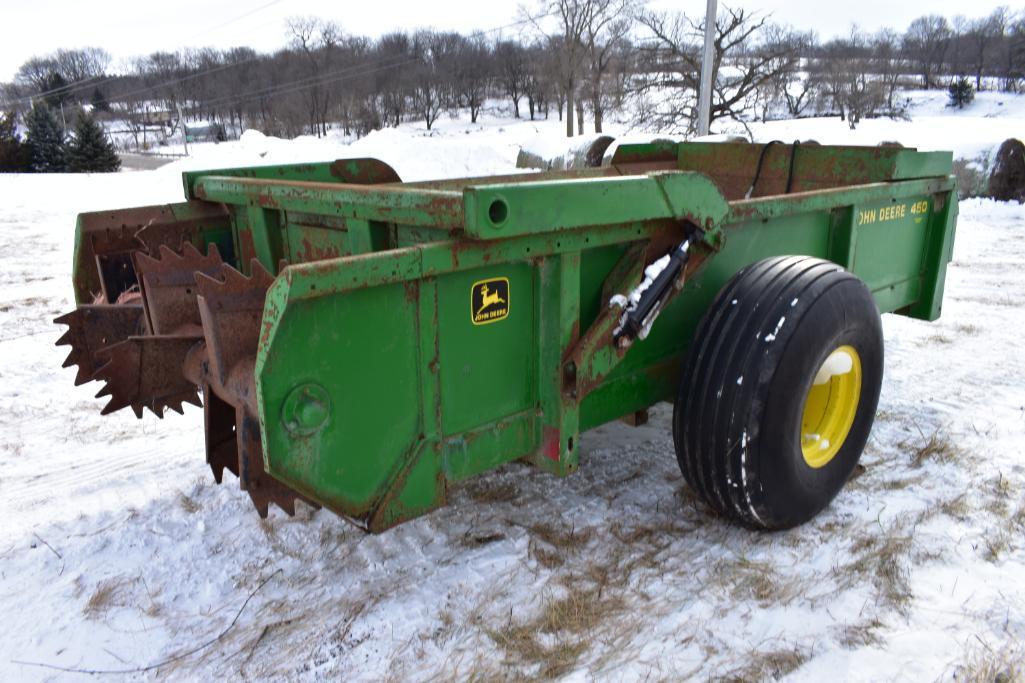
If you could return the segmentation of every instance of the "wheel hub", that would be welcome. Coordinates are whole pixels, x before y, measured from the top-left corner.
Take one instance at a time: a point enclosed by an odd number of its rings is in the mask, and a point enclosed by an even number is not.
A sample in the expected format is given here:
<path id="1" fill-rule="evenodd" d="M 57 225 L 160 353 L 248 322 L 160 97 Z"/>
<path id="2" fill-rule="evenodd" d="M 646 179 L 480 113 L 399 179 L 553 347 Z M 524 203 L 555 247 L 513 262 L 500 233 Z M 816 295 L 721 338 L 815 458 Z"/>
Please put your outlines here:
<path id="1" fill-rule="evenodd" d="M 851 345 L 843 345 L 832 352 L 819 369 L 805 400 L 802 416 L 801 433 L 802 454 L 809 467 L 820 468 L 832 461 L 842 446 L 852 427 L 860 399 L 862 383 L 862 370 L 860 356 Z"/>

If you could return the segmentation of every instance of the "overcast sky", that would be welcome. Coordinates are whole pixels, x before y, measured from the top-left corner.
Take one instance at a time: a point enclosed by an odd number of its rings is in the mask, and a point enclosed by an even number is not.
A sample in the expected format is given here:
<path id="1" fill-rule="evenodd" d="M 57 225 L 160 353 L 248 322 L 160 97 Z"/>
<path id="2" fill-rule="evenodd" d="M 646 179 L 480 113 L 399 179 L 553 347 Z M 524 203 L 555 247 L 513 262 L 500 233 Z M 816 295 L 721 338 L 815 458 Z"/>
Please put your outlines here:
<path id="1" fill-rule="evenodd" d="M 206 0 L 173 0 L 169 2 L 140 2 L 136 0 L 100 0 L 72 2 L 65 0 L 21 0 L 6 4 L 2 12 L 5 29 L 0 34 L 0 81 L 10 80 L 24 60 L 64 47 L 99 46 L 109 51 L 117 61 L 159 50 L 206 46 L 222 48 L 245 45 L 269 52 L 285 44 L 285 18 L 297 15 L 315 15 L 337 21 L 347 32 L 375 36 L 392 29 L 429 26 L 464 31 L 493 28 L 513 23 L 520 17 L 518 0 L 235 0 L 231 3 Z M 775 20 L 803 30 L 814 29 L 823 39 L 848 32 L 853 22 L 869 32 L 887 25 L 902 31 L 915 17 L 929 13 L 983 16 L 1005 2 L 978 0 L 968 3 L 963 0 L 864 0 L 840 3 L 823 0 L 734 0 L 725 4 L 773 14 Z M 705 0 L 649 0 L 649 8 L 676 9 L 695 14 L 704 13 Z M 536 8 L 539 3 L 529 0 L 525 7 Z"/>

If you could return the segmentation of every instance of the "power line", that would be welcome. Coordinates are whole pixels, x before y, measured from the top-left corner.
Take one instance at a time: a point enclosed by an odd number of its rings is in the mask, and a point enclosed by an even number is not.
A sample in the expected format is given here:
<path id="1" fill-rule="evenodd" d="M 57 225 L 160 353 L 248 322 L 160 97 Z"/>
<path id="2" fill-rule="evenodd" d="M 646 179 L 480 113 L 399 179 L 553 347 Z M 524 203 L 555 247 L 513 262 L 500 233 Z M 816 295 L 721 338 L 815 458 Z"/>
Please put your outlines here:
<path id="1" fill-rule="evenodd" d="M 345 68 L 324 74 L 311 76 L 292 82 L 236 95 L 228 95 L 202 102 L 202 106 L 209 107 L 230 103 L 237 104 L 269 96 L 288 94 L 331 83 L 335 83 L 375 73 L 383 70 L 418 62 L 420 57 L 412 57 L 395 63 L 363 65 Z M 474 31 L 471 35 L 487 35 L 541 20 L 557 15 L 558 11 L 551 11 L 546 13 L 532 16 L 507 24 L 482 31 Z M 638 4 L 642 6 L 649 4 L 652 0 L 641 0 Z"/>
<path id="2" fill-rule="evenodd" d="M 234 104 L 248 102 L 268 96 L 288 94 L 327 84 L 340 82 L 376 73 L 384 70 L 415 63 L 421 60 L 419 56 L 406 58 L 403 54 L 398 61 L 388 63 L 366 64 L 348 67 L 263 89 L 241 93 L 237 95 L 228 95 L 204 101 L 201 105 L 208 107 L 230 103 Z M 473 35 L 487 35 L 519 26 L 552 16 L 556 13 L 551 12 L 544 14 L 530 17 L 504 25 L 481 31 L 476 31 Z"/>
<path id="3" fill-rule="evenodd" d="M 207 28 L 185 39 L 185 41 L 190 41 L 198 37 L 220 29 L 230 25 L 279 3 L 284 0 L 271 0 L 271 1 L 245 13 L 209 28 Z"/>
<path id="4" fill-rule="evenodd" d="M 368 65 L 364 64 L 348 67 L 255 91 L 241 93 L 243 99 L 239 100 L 237 95 L 224 96 L 203 102 L 203 106 L 214 106 L 230 102 L 247 102 L 264 97 L 297 92 L 322 85 L 351 79 L 419 61 L 419 57 L 405 58 L 405 55 L 397 55 L 398 61 Z M 119 94 L 119 98 L 126 99 L 135 95 L 154 93 L 158 89 L 178 84 L 261 60 L 267 56 L 259 54 L 251 58 L 202 70 L 185 76 L 172 79 L 161 83 L 139 87 L 126 93 Z M 487 35 L 553 16 L 554 12 L 529 17 L 500 26 L 472 33 L 482 35 Z M 44 96 L 41 94 L 21 99 L 23 103 L 36 97 Z M 114 76 L 103 80 L 114 80 Z M 81 90 L 95 84 L 90 83 Z M 268 6 L 274 2 L 264 5 L 261 9 Z"/>
<path id="5" fill-rule="evenodd" d="M 123 75 L 105 77 L 95 80 L 95 76 L 72 82 L 63 86 L 14 100 L 15 103 L 30 103 L 33 99 L 54 94 L 70 95 L 111 82 L 123 77 Z M 223 65 L 156 85 L 147 87 L 146 90 L 159 88 L 189 80 L 208 73 L 213 73 L 228 68 L 260 60 L 263 55 L 256 55 L 251 58 L 227 65 Z M 272 0 L 256 8 L 196 34 L 186 39 L 188 41 L 216 30 L 223 28 L 279 3 L 284 0 Z M 129 94 L 137 94 L 145 90 L 140 90 Z M 77 84 L 82 84 L 77 87 L 68 87 Z"/>

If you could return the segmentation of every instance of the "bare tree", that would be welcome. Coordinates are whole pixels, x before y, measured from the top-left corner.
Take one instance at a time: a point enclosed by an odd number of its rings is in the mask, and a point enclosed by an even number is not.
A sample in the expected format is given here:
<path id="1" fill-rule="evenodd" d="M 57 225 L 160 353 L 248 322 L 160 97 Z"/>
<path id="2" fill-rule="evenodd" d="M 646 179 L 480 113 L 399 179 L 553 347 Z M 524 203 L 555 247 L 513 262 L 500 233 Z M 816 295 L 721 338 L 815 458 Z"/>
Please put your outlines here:
<path id="1" fill-rule="evenodd" d="M 160 51 L 152 53 L 136 62 L 136 67 L 142 78 L 145 85 L 149 88 L 148 98 L 160 104 L 167 111 L 175 111 L 185 98 L 182 91 L 186 84 L 185 78 L 189 73 L 181 52 L 173 52 Z"/>
<path id="2" fill-rule="evenodd" d="M 505 95 L 509 97 L 513 104 L 514 118 L 520 118 L 520 100 L 527 92 L 531 71 L 526 49 L 517 42 L 507 40 L 496 43 L 494 55 L 498 80 Z"/>
<path id="3" fill-rule="evenodd" d="M 105 50 L 96 46 L 76 49 L 62 49 L 57 51 L 54 57 L 58 70 L 69 83 L 80 83 L 102 77 L 111 63 L 111 55 Z"/>
<path id="4" fill-rule="evenodd" d="M 530 66 L 526 83 L 526 90 L 530 119 L 534 120 L 535 114 L 543 111 L 546 120 L 549 114 L 549 103 L 555 92 L 557 79 L 553 78 L 553 69 L 549 68 L 553 57 L 538 43 L 529 48 L 529 62 Z M 559 99 L 559 115 L 561 121 L 562 103 Z"/>
<path id="5" fill-rule="evenodd" d="M 798 118 L 805 114 L 814 100 L 814 81 L 801 72 L 802 61 L 810 54 L 812 46 L 817 44 L 817 37 L 813 32 L 799 33 L 770 24 L 767 29 L 768 42 L 781 45 L 789 43 L 797 58 L 783 65 L 767 83 L 766 89 L 770 94 L 770 104 L 774 106 L 781 104 L 790 117 Z"/>
<path id="6" fill-rule="evenodd" d="M 892 29 L 883 29 L 872 38 L 871 49 L 873 56 L 873 64 L 872 69 L 877 76 L 885 94 L 886 108 L 892 113 L 897 110 L 894 99 L 903 69 L 904 56 L 899 35 Z"/>
<path id="7" fill-rule="evenodd" d="M 740 121 L 756 89 L 780 77 L 781 73 L 793 70 L 799 59 L 799 53 L 792 40 L 777 40 L 767 30 L 767 18 L 753 16 L 742 9 L 725 8 L 716 23 L 713 47 L 711 122 L 725 117 Z M 687 123 L 681 128 L 691 133 L 694 129 L 700 73 L 700 49 L 704 33 L 703 24 L 691 20 L 681 13 L 644 12 L 638 19 L 647 30 L 651 40 L 642 50 L 641 72 L 638 76 L 638 93 L 665 90 L 671 93 L 664 105 L 651 107 L 641 113 L 646 123 L 660 130 L 680 130 L 682 121 Z"/>
<path id="8" fill-rule="evenodd" d="M 567 137 L 574 137 L 573 116 L 582 69 L 586 54 L 585 33 L 599 5 L 608 3 L 608 0 L 543 0 L 540 8 L 544 16 L 554 16 L 558 27 L 557 34 L 545 34 L 549 48 L 559 57 L 556 63 L 559 83 L 566 105 L 566 129 Z M 540 29 L 541 24 L 534 24 Z"/>
<path id="9" fill-rule="evenodd" d="M 619 50 L 624 44 L 632 25 L 631 16 L 634 12 L 634 0 L 595 0 L 593 10 L 588 14 L 582 37 L 585 42 L 588 60 L 588 94 L 594 119 L 594 128 L 596 133 L 602 133 L 607 94 L 605 87 L 605 80 L 615 59 L 622 56 Z"/>
<path id="10" fill-rule="evenodd" d="M 828 99 L 834 110 L 853 130 L 863 118 L 876 115 L 886 102 L 886 88 L 884 82 L 875 76 L 876 60 L 872 42 L 864 38 L 862 32 L 854 26 L 848 38 L 831 40 L 820 49 L 821 58 L 816 67 L 816 76 L 822 95 Z"/>
<path id="11" fill-rule="evenodd" d="M 904 37 L 904 44 L 906 52 L 916 65 L 925 89 L 929 89 L 937 85 L 937 76 L 942 69 L 950 45 L 952 34 L 950 25 L 946 18 L 939 15 L 927 15 L 914 20 L 910 25 Z"/>
<path id="12" fill-rule="evenodd" d="M 1017 92 L 1022 79 L 1025 75 L 1025 18 L 1019 18 L 1013 21 L 1009 20 L 1005 30 L 1005 39 L 1003 43 L 1001 63 L 1002 63 L 1001 78 L 1003 90 L 1010 92 Z"/>
<path id="13" fill-rule="evenodd" d="M 15 75 L 15 82 L 29 87 L 35 92 L 43 92 L 46 88 L 47 81 L 51 74 L 57 72 L 56 60 L 51 57 L 32 57 L 21 65 Z"/>
<path id="14" fill-rule="evenodd" d="M 982 79 L 988 65 L 992 60 L 994 47 L 1003 36 L 1006 23 L 1006 9 L 996 11 L 985 17 L 973 21 L 966 36 L 971 48 L 970 57 L 971 66 L 975 76 L 976 90 L 982 90 L 983 86 Z"/>
<path id="15" fill-rule="evenodd" d="M 308 68 L 306 79 L 308 85 L 302 89 L 308 101 L 310 132 L 320 137 L 327 134 L 327 113 L 330 102 L 330 91 L 323 83 L 326 66 L 332 58 L 334 49 L 341 38 L 341 31 L 336 24 L 313 17 L 293 17 L 287 21 L 287 28 L 293 46 L 304 58 Z"/>
<path id="16" fill-rule="evenodd" d="M 377 74 L 377 88 L 380 95 L 382 108 L 389 123 L 394 127 L 398 126 L 408 107 L 410 85 L 409 68 L 417 59 L 414 53 L 413 42 L 407 34 L 400 32 L 383 35 L 377 45 L 376 52 L 378 61 Z"/>
<path id="17" fill-rule="evenodd" d="M 429 30 L 422 30 L 413 35 L 413 49 L 419 62 L 410 69 L 412 103 L 415 111 L 425 123 L 427 130 L 431 130 L 434 123 L 446 105 L 452 85 L 452 66 L 460 35 L 452 33 L 441 33 Z"/>
<path id="18" fill-rule="evenodd" d="M 467 38 L 459 37 L 455 44 L 453 59 L 454 71 L 454 85 L 461 104 L 470 109 L 471 123 L 476 123 L 482 107 L 487 96 L 493 79 L 493 56 L 490 47 L 481 34 Z"/>

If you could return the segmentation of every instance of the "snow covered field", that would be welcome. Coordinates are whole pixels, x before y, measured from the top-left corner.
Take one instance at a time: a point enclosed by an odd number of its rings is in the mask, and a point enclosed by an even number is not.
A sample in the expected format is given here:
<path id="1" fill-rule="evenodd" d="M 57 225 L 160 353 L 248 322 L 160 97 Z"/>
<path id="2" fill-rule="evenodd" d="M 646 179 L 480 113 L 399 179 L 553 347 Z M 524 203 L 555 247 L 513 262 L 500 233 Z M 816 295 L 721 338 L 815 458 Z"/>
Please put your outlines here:
<path id="1" fill-rule="evenodd" d="M 711 518 L 685 486 L 674 457 L 669 425 L 671 406 L 659 406 L 644 428 L 613 424 L 584 435 L 580 473 L 561 481 L 516 463 L 458 487 L 450 507 L 377 536 L 367 536 L 332 515 L 303 508 L 292 520 L 277 512 L 263 522 L 231 480 L 217 487 L 203 461 L 201 411 L 139 421 L 127 410 L 101 419 L 94 386 L 74 387 L 51 318 L 71 308 L 70 267 L 74 216 L 78 211 L 179 200 L 182 167 L 375 155 L 391 162 L 407 180 L 511 171 L 519 144 L 537 134 L 557 135 L 559 122 L 471 125 L 445 120 L 432 138 L 413 127 L 377 133 L 351 146 L 307 139 L 289 143 L 250 135 L 237 144 L 198 146 L 196 157 L 160 169 L 105 176 L 0 176 L 0 680 L 76 680 L 66 669 L 104 670 L 125 678 L 347 680 L 432 680 L 542 677 L 574 680 L 958 680 L 1025 657 L 1025 288 L 1025 207 L 975 200 L 963 202 L 942 319 L 933 325 L 885 315 L 886 369 L 880 409 L 860 474 L 812 524 L 779 534 L 754 534 Z M 756 137 L 814 137 L 824 143 L 893 140 L 974 157 L 1025 126 L 1025 107 L 1016 99 L 1003 113 L 984 101 L 977 116 L 922 107 L 922 121 L 865 123 L 853 134 L 837 121 L 776 122 L 755 127 Z"/>

